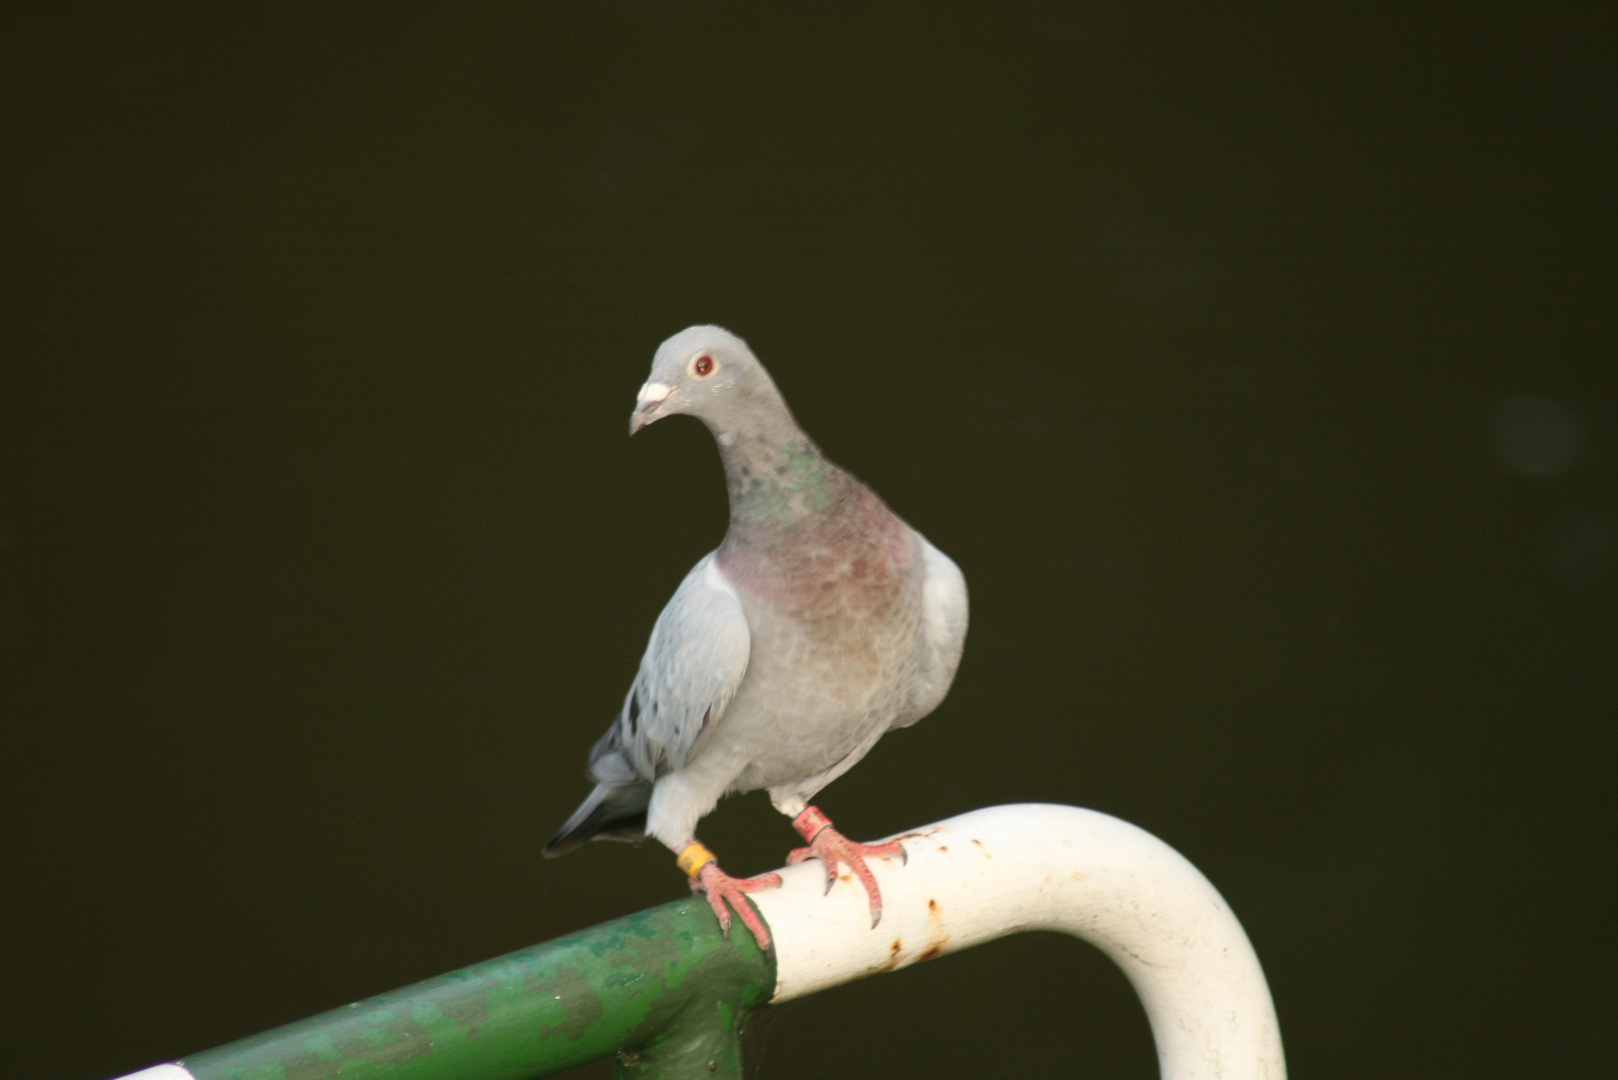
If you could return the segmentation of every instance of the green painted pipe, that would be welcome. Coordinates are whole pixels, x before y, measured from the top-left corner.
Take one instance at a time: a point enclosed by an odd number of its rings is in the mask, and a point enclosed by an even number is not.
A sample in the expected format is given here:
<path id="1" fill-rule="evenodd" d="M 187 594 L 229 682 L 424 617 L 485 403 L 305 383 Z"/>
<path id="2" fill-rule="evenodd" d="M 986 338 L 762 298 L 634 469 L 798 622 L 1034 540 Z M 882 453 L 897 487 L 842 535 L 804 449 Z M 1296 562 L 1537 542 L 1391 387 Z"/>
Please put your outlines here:
<path id="1" fill-rule="evenodd" d="M 773 994 L 776 976 L 774 960 L 762 954 L 745 928 L 724 940 L 707 902 L 693 896 L 358 1002 L 187 1058 L 177 1064 L 198 1080 L 325 1080 L 340 1075 L 346 1080 L 385 1076 L 392 1080 L 529 1080 L 617 1054 L 619 1076 L 663 1080 L 742 1078 L 739 1033 L 749 1013 Z"/>

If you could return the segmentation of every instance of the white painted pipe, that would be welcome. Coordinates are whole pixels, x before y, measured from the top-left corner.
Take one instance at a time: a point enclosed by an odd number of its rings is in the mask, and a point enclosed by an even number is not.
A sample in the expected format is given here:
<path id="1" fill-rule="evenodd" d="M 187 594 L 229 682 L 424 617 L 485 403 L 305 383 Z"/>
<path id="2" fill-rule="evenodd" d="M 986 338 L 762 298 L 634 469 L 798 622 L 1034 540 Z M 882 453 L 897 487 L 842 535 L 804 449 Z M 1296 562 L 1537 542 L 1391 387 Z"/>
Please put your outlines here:
<path id="1" fill-rule="evenodd" d="M 1285 1067 L 1277 1019 L 1259 961 L 1236 917 L 1206 878 L 1176 850 L 1134 825 L 1098 812 L 1060 805 L 1021 804 L 981 809 L 900 836 L 909 860 L 870 860 L 884 900 L 881 924 L 873 930 L 864 889 L 846 872 L 826 896 L 824 870 L 816 860 L 782 870 L 783 887 L 752 894 L 776 941 L 778 978 L 774 1003 L 1026 930 L 1059 930 L 1095 944 L 1123 970 L 1144 1004 L 1152 1028 L 1164 1080 L 1285 1080 Z"/>

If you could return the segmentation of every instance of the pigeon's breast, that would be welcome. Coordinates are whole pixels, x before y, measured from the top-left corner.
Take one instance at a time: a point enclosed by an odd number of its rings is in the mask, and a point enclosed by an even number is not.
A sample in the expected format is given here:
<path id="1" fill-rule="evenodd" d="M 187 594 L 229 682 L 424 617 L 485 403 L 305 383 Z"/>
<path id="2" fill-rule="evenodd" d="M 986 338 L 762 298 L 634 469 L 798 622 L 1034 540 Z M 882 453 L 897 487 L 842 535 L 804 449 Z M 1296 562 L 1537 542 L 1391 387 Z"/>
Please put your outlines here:
<path id="1" fill-rule="evenodd" d="M 793 544 L 722 547 L 717 558 L 747 612 L 752 641 L 747 675 L 725 720 L 739 736 L 760 742 L 747 787 L 789 782 L 817 773 L 868 743 L 871 730 L 885 729 L 908 704 L 917 669 L 921 634 L 920 551 L 914 534 L 884 507 L 881 514 L 838 515 L 812 537 L 799 536 Z"/>
<path id="2" fill-rule="evenodd" d="M 915 567 L 919 554 L 913 532 L 870 493 L 863 489 L 844 501 L 837 512 L 764 533 L 749 531 L 732 532 L 716 554 L 720 566 L 744 600 L 786 618 L 802 622 L 824 634 L 836 635 L 868 620 L 889 618 L 895 608 L 909 601 L 918 583 Z"/>

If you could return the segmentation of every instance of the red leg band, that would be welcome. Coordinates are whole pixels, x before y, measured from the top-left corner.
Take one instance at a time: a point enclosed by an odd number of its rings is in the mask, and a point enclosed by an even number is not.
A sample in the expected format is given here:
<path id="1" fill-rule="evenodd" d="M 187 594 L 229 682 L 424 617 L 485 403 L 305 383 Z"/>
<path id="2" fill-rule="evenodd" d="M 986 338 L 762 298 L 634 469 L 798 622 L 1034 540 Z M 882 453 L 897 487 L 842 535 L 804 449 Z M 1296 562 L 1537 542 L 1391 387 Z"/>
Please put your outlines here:
<path id="1" fill-rule="evenodd" d="M 816 806 L 809 806 L 792 821 L 793 827 L 798 831 L 805 841 L 811 841 L 821 831 L 831 825 L 830 821 Z"/>

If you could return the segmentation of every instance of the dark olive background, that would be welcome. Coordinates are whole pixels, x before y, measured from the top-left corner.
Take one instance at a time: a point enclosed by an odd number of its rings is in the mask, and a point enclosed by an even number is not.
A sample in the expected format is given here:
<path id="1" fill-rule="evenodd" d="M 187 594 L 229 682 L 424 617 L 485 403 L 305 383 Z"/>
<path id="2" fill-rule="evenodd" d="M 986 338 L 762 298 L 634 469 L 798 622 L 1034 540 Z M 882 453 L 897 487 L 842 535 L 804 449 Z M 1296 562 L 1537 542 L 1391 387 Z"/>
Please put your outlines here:
<path id="1" fill-rule="evenodd" d="M 0 320 L 0 699 L 4 724 L 3 1014 L 8 1075 L 94 1080 L 172 1058 L 681 895 L 681 877 L 661 848 L 599 844 L 552 862 L 538 848 L 585 793 L 583 756 L 619 703 L 660 605 L 725 524 L 712 440 L 686 419 L 625 438 L 633 396 L 662 337 L 696 321 L 728 324 L 756 346 L 810 433 L 965 568 L 973 625 L 954 693 L 927 722 L 890 738 L 819 801 L 851 834 L 872 837 L 1000 801 L 1068 801 L 1128 818 L 1180 848 L 1223 890 L 1265 961 L 1297 1077 L 1591 1075 L 1618 1053 L 1613 840 L 1618 644 L 1614 23 L 1611 5 L 1204 5 L 1103 3 L 994 6 L 502 5 L 7 5 L 0 30 L 5 315 Z M 1080 942 L 1031 934 L 765 1012 L 748 1035 L 762 1077 L 1155 1075 L 1147 1024 L 1121 975 Z M 703 834 L 738 873 L 776 866 L 795 837 L 759 794 L 724 803 Z"/>

